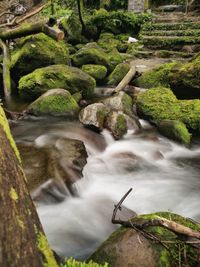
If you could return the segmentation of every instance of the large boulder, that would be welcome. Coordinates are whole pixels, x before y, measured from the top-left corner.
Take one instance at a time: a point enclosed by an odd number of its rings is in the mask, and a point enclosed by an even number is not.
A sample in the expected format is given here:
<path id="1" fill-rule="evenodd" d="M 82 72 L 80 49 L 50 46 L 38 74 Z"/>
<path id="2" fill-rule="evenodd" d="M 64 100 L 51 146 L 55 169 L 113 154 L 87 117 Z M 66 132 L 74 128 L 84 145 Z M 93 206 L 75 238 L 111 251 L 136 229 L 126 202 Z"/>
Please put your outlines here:
<path id="1" fill-rule="evenodd" d="M 100 103 L 97 103 L 89 105 L 82 110 L 79 115 L 79 119 L 80 121 L 84 126 L 92 128 L 92 129 L 100 131 L 103 130 L 105 119 L 108 114 L 109 111 L 104 104 Z"/>
<path id="2" fill-rule="evenodd" d="M 28 36 L 22 39 L 18 42 L 17 49 L 14 50 L 12 54 L 11 69 L 11 75 L 13 79 L 17 81 L 23 76 L 35 70 L 35 69 L 55 64 L 69 64 L 69 55 L 67 46 L 62 42 L 58 42 L 49 37 L 43 33 L 39 33 L 39 34 Z"/>
<path id="3" fill-rule="evenodd" d="M 83 96 L 86 98 L 90 98 L 93 94 L 95 86 L 95 81 L 92 77 L 85 73 L 81 70 L 77 68 L 71 67 L 64 65 L 54 65 L 38 69 L 31 73 L 21 78 L 19 82 L 19 94 L 21 98 L 25 100 L 30 101 L 37 99 L 40 95 L 44 93 L 50 89 L 58 88 L 62 88 L 68 90 L 72 94 L 77 92 L 82 91 Z"/>
<path id="4" fill-rule="evenodd" d="M 32 103 L 28 106 L 27 112 L 36 115 L 75 115 L 79 112 L 79 107 L 77 103 L 70 93 L 66 90 L 62 89 L 51 89 L 45 93 Z"/>
<path id="5" fill-rule="evenodd" d="M 85 72 L 91 76 L 95 79 L 97 83 L 101 83 L 103 81 L 107 74 L 107 68 L 105 66 L 90 64 L 86 64 L 88 65 L 83 65 L 81 69 Z"/>
<path id="6" fill-rule="evenodd" d="M 158 86 L 162 86 L 169 87 L 173 90 L 174 94 L 180 99 L 191 99 L 200 98 L 200 54 L 198 54 L 195 58 L 187 63 L 181 63 L 173 62 L 164 64 L 154 69 L 144 73 L 140 78 L 138 78 L 136 82 L 138 86 L 146 88 L 150 88 Z"/>
<path id="7" fill-rule="evenodd" d="M 68 188 L 71 193 L 73 193 L 72 188 L 72 184 L 82 177 L 82 171 L 87 161 L 87 153 L 84 146 L 83 142 L 78 140 L 65 138 L 59 138 L 54 140 L 51 145 L 47 144 L 43 146 L 38 146 L 33 143 L 18 143 L 17 146 L 20 152 L 21 158 L 22 158 L 23 168 L 25 172 L 29 189 L 33 196 L 35 200 L 40 201 L 44 201 L 46 198 L 48 201 L 55 202 L 62 201 L 66 196 L 67 194 L 65 186 Z"/>
<path id="8" fill-rule="evenodd" d="M 113 71 L 109 76 L 108 79 L 107 84 L 112 86 L 117 85 L 119 84 L 122 79 L 123 79 L 130 69 L 130 65 L 127 63 L 121 63 L 117 65 Z"/>
<path id="9" fill-rule="evenodd" d="M 141 230 L 137 231 L 132 228 L 126 228 L 122 227 L 116 231 L 91 255 L 90 259 L 91 259 L 98 263 L 108 262 L 109 267 L 127 267 L 131 266 L 138 267 L 169 267 L 176 266 L 180 258 L 186 261 L 189 261 L 189 266 L 198 266 L 198 257 L 193 257 L 193 255 L 197 255 L 197 249 L 191 246 L 186 245 L 178 239 L 176 234 L 169 230 L 158 226 L 151 227 L 145 227 L 145 235 Z M 169 212 L 154 213 L 156 214 L 142 215 L 138 216 L 131 219 L 131 223 L 139 225 L 155 220 L 162 220 L 162 218 L 175 222 L 196 231 L 200 232 L 200 224 L 194 222 L 190 220 Z M 187 254 L 187 259 L 183 257 Z M 154 235 L 156 239 L 152 239 Z M 162 245 L 166 243 L 166 246 Z"/>
<path id="10" fill-rule="evenodd" d="M 105 126 L 112 134 L 115 139 L 118 140 L 122 138 L 127 132 L 127 125 L 125 113 L 124 115 L 123 112 L 117 111 L 111 111 L 107 117 L 106 116 Z"/>
<path id="11" fill-rule="evenodd" d="M 79 67 L 83 66 L 81 65 L 91 64 L 102 65 L 108 68 L 109 68 L 110 64 L 107 54 L 105 53 L 103 49 L 102 49 L 95 43 L 89 43 L 82 48 L 76 53 L 72 56 L 72 61 L 74 66 Z"/>
<path id="12" fill-rule="evenodd" d="M 194 99 L 196 100 L 178 100 L 171 90 L 167 88 L 161 87 L 156 87 L 158 88 L 153 88 L 140 93 L 137 97 L 137 109 L 139 114 L 157 124 L 158 123 L 163 120 L 178 120 L 184 123 L 188 129 L 198 132 L 200 131 L 200 100 Z"/>

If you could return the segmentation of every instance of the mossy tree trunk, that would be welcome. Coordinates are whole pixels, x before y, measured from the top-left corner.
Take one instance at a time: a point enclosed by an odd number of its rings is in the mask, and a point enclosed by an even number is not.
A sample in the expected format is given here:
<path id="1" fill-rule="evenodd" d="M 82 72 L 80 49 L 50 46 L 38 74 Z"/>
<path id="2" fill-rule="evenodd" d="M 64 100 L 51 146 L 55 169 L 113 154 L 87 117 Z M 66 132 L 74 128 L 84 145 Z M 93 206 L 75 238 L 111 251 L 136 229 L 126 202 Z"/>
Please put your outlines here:
<path id="1" fill-rule="evenodd" d="M 34 267 L 46 266 L 51 267 L 57 267 L 57 264 L 54 258 L 53 253 L 50 249 L 38 217 L 35 208 L 28 191 L 18 152 L 9 130 L 9 126 L 2 108 L 0 106 L 0 219 L 0 267 L 25 267 L 29 266 Z"/>

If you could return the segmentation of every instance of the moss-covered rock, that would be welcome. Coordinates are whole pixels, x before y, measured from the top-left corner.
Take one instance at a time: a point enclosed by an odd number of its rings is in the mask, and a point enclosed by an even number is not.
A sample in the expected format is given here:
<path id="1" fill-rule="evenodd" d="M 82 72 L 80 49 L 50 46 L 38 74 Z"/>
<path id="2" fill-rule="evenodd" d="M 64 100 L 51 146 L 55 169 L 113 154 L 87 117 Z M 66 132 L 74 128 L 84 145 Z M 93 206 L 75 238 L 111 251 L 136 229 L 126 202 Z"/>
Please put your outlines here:
<path id="1" fill-rule="evenodd" d="M 96 81 L 96 82 L 100 82 L 106 77 L 107 73 L 107 68 L 105 66 L 90 64 L 86 65 L 83 65 L 81 69 L 88 74 L 93 77 Z"/>
<path id="2" fill-rule="evenodd" d="M 187 128 L 196 131 L 200 132 L 200 100 L 194 99 L 196 100 L 178 100 L 171 90 L 167 88 L 161 87 L 156 87 L 158 88 L 153 88 L 141 93 L 137 97 L 137 102 L 136 100 L 138 112 L 143 116 L 147 118 L 156 123 L 157 123 L 163 120 L 178 120 L 184 123 Z"/>
<path id="3" fill-rule="evenodd" d="M 102 33 L 100 36 L 100 37 L 97 43 L 98 43 L 98 44 L 101 48 L 105 49 L 105 51 L 109 52 L 113 50 L 113 49 L 118 47 L 120 44 L 121 43 L 120 40 L 115 39 L 115 38 L 114 34 L 110 33 Z"/>
<path id="4" fill-rule="evenodd" d="M 130 65 L 127 63 L 122 63 L 118 64 L 110 75 L 109 75 L 107 84 L 113 86 L 119 84 L 119 82 L 123 79 L 130 69 Z"/>
<path id="5" fill-rule="evenodd" d="M 186 249 L 189 262 L 189 266 L 196 266 L 198 263 L 198 259 L 194 256 L 197 251 L 189 245 L 186 245 L 178 239 L 176 235 L 173 232 L 162 227 L 154 226 L 156 227 L 149 227 L 145 228 L 145 231 L 156 236 L 159 240 L 168 241 L 167 245 L 170 249 L 166 249 L 160 242 L 155 242 L 147 238 L 141 233 L 129 228 L 122 227 L 113 233 L 93 254 L 90 258 L 91 259 L 98 263 L 108 262 L 110 267 L 127 267 L 132 266 L 155 267 L 171 267 L 178 262 L 180 252 L 183 259 L 184 257 L 183 253 Z M 190 220 L 169 212 L 159 212 L 159 213 L 137 216 L 131 219 L 132 223 L 140 225 L 153 219 L 158 220 L 163 218 L 186 226 L 196 231 L 200 231 L 200 225 L 195 223 Z"/>
<path id="6" fill-rule="evenodd" d="M 200 52 L 193 60 L 188 62 L 188 63 L 180 65 L 178 69 L 177 66 L 174 71 L 172 70 L 169 76 L 169 83 L 175 94 L 180 98 L 200 98 Z"/>
<path id="7" fill-rule="evenodd" d="M 106 116 L 105 127 L 109 130 L 110 130 L 114 138 L 117 140 L 121 139 L 127 132 L 127 125 L 125 113 L 124 115 L 123 112 L 119 111 L 111 111 L 107 117 Z"/>
<path id="8" fill-rule="evenodd" d="M 28 36 L 20 40 L 18 44 L 18 48 L 14 50 L 12 54 L 11 69 L 11 75 L 14 80 L 19 80 L 23 76 L 35 70 L 35 69 L 55 64 L 69 64 L 69 55 L 67 46 L 62 42 L 57 42 L 43 33 L 39 33 L 39 34 Z"/>
<path id="9" fill-rule="evenodd" d="M 104 104 L 100 103 L 95 103 L 90 105 L 89 105 L 82 110 L 81 111 L 79 115 L 79 119 L 82 124 L 87 127 L 91 128 L 95 130 L 101 131 L 103 129 L 106 116 L 107 116 L 109 111 Z"/>
<path id="10" fill-rule="evenodd" d="M 164 64 L 152 70 L 145 72 L 142 76 L 137 79 L 136 84 L 141 87 L 148 88 L 159 86 L 171 87 L 176 96 L 181 99 L 189 99 L 200 98 L 200 53 L 195 58 L 187 63 L 179 63 L 175 62 Z"/>
<path id="11" fill-rule="evenodd" d="M 30 113 L 36 115 L 75 115 L 79 112 L 79 107 L 77 103 L 70 93 L 66 90 L 62 89 L 51 89 L 45 93 L 36 100 L 31 104 L 29 106 L 27 110 L 29 114 Z"/>
<path id="12" fill-rule="evenodd" d="M 104 51 L 104 50 L 99 47 L 96 43 L 90 43 L 86 45 L 73 55 L 72 58 L 73 65 L 77 67 L 81 67 L 83 65 L 89 64 L 93 64 L 102 65 L 108 68 L 110 65 L 110 63 L 107 55 Z"/>
<path id="13" fill-rule="evenodd" d="M 186 145 L 189 145 L 191 140 L 191 135 L 183 122 L 178 121 L 174 120 L 164 120 L 160 122 L 159 122 L 157 126 L 158 126 L 158 131 L 159 129 L 160 133 L 169 138 L 173 140 L 177 141 Z"/>
<path id="14" fill-rule="evenodd" d="M 122 112 L 128 115 L 131 116 L 133 115 L 133 101 L 131 97 L 127 94 L 122 91 L 112 96 L 107 98 L 103 100 L 103 102 L 106 106 L 108 109 L 118 111 L 124 111 Z"/>
<path id="15" fill-rule="evenodd" d="M 143 75 L 137 79 L 136 83 L 139 87 L 148 88 L 156 87 L 161 85 L 162 86 L 169 87 L 169 77 L 171 70 L 177 66 L 177 62 L 173 62 L 171 63 L 162 64 L 161 66 L 157 67 L 154 69 L 143 73 Z"/>
<path id="16" fill-rule="evenodd" d="M 72 94 L 82 91 L 83 96 L 86 98 L 92 97 L 94 91 L 95 85 L 95 81 L 92 77 L 85 73 L 81 70 L 77 68 L 71 67 L 64 65 L 54 65 L 38 69 L 31 73 L 21 78 L 19 82 L 19 93 L 20 97 L 28 101 L 34 100 L 42 94 L 50 89 L 58 88 L 62 88 L 68 90 Z"/>

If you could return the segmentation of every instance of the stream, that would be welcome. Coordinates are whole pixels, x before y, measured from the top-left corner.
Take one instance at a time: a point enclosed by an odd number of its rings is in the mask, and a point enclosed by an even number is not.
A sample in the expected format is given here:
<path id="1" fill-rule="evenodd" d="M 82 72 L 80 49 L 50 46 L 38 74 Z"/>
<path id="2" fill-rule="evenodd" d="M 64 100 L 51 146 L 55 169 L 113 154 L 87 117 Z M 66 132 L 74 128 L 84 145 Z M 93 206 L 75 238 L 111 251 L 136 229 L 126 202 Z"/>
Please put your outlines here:
<path id="1" fill-rule="evenodd" d="M 127 212 L 123 213 L 120 218 L 128 219 L 128 208 L 139 214 L 149 213 L 159 211 L 171 211 L 200 221 L 200 211 L 199 207 L 200 199 L 200 179 L 199 174 L 200 164 L 200 140 L 195 140 L 190 150 L 161 136 L 145 121 L 141 120 L 144 130 L 141 134 L 135 134 L 130 131 L 121 141 L 115 141 L 107 130 L 100 135 L 92 133 L 88 135 L 88 131 L 76 122 L 54 119 L 49 120 L 39 119 L 20 120 L 12 128 L 12 132 L 16 141 L 27 141 L 35 142 L 41 146 L 47 143 L 60 136 L 83 140 L 88 153 L 87 163 L 83 172 L 83 178 L 74 184 L 78 193 L 77 197 L 66 197 L 64 201 L 58 204 L 46 203 L 37 203 L 37 210 L 50 244 L 57 253 L 63 257 L 71 256 L 80 259 L 84 259 L 102 243 L 116 227 L 110 223 L 114 206 L 132 186 L 133 191 L 124 202 Z"/>

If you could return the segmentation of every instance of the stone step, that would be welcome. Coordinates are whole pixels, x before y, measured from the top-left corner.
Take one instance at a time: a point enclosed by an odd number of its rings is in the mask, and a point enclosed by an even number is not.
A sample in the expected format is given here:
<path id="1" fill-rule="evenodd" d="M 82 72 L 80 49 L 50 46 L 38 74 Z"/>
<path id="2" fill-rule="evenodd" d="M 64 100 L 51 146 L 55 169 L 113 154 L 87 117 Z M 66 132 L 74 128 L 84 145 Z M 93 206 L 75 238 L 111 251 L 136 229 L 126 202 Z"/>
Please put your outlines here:
<path id="1" fill-rule="evenodd" d="M 147 48 L 156 49 L 160 48 L 165 49 L 171 49 L 171 48 L 175 50 L 181 49 L 183 46 L 188 45 L 199 45 L 200 48 L 200 37 L 194 37 L 196 36 L 190 37 L 185 37 L 167 36 L 142 36 L 142 39 L 143 43 Z"/>
<path id="2" fill-rule="evenodd" d="M 143 31 L 163 30 L 165 31 L 174 30 L 185 30 L 196 29 L 200 29 L 200 21 L 196 22 L 192 22 L 178 23 L 149 23 L 144 25 L 143 27 Z"/>
<path id="3" fill-rule="evenodd" d="M 172 36 L 176 37 L 183 36 L 193 36 L 200 37 L 200 29 L 191 29 L 193 30 L 189 29 L 191 30 L 172 30 L 166 31 L 162 30 L 146 31 L 141 32 L 141 35 L 146 36 L 167 36 L 165 37 L 170 36 L 168 37 Z"/>

